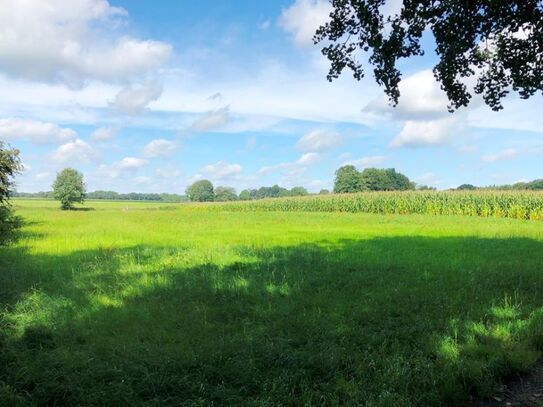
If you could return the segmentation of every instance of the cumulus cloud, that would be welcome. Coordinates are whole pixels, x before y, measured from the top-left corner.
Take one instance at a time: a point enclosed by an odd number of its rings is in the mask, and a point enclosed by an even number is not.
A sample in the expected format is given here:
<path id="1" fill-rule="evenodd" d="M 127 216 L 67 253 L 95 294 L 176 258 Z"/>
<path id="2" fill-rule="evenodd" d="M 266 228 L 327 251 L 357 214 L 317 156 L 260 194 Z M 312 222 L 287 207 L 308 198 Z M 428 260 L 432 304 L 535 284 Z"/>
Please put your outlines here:
<path id="1" fill-rule="evenodd" d="M 386 96 L 382 95 L 370 102 L 364 109 L 364 111 L 382 114 L 389 114 L 398 119 L 409 120 L 429 120 L 439 118 L 450 115 L 447 108 L 448 104 L 448 99 L 444 91 L 442 91 L 431 70 L 423 70 L 407 77 L 401 81 L 399 85 L 400 95 L 399 104 L 395 107 L 391 107 Z"/>
<path id="2" fill-rule="evenodd" d="M 91 134 L 91 140 L 96 141 L 108 141 L 114 138 L 116 134 L 117 130 L 113 128 L 106 127 L 102 127 L 97 129 L 92 133 Z"/>
<path id="3" fill-rule="evenodd" d="M 114 168 L 115 167 L 119 169 L 132 169 L 139 168 L 147 164 L 147 161 L 141 158 L 133 157 L 126 157 L 114 164 Z"/>
<path id="4" fill-rule="evenodd" d="M 214 130 L 223 126 L 229 121 L 229 107 L 227 106 L 225 107 L 211 111 L 199 118 L 191 125 L 191 129 L 195 131 L 202 132 Z"/>
<path id="5" fill-rule="evenodd" d="M 97 154 L 96 150 L 92 146 L 86 142 L 80 139 L 75 140 L 62 145 L 54 152 L 52 157 L 54 162 L 61 163 L 66 163 L 70 162 L 79 163 L 87 163 L 91 161 L 96 158 Z"/>
<path id="6" fill-rule="evenodd" d="M 308 46 L 313 44 L 313 38 L 318 28 L 329 20 L 329 15 L 332 9 L 329 1 L 323 0 L 296 0 L 293 5 L 283 10 L 279 20 L 279 24 L 284 30 L 292 35 L 294 43 L 299 46 Z"/>
<path id="7" fill-rule="evenodd" d="M 428 172 L 428 173 L 423 174 L 415 179 L 416 183 L 419 184 L 437 187 L 438 186 L 442 183 L 442 181 L 440 177 L 436 174 L 432 172 Z"/>
<path id="8" fill-rule="evenodd" d="M 460 127 L 459 120 L 455 117 L 450 117 L 444 119 L 428 121 L 407 121 L 399 134 L 394 138 L 390 144 L 392 148 L 409 147 L 414 148 L 428 146 L 438 146 L 446 144 L 451 140 L 458 131 Z"/>
<path id="9" fill-rule="evenodd" d="M 517 158 L 519 154 L 518 150 L 513 148 L 509 148 L 499 152 L 492 154 L 485 155 L 481 157 L 482 161 L 489 163 L 492 163 L 505 160 L 513 159 Z"/>
<path id="10" fill-rule="evenodd" d="M 387 160 L 387 156 L 376 155 L 378 156 L 368 156 L 355 160 L 349 160 L 344 163 L 344 165 L 353 165 L 360 168 L 376 167 L 381 165 L 382 164 Z"/>
<path id="11" fill-rule="evenodd" d="M 320 161 L 320 154 L 312 152 L 308 153 L 306 153 L 301 156 L 297 161 L 296 163 L 303 166 L 310 165 L 314 164 Z"/>
<path id="12" fill-rule="evenodd" d="M 54 124 L 36 120 L 11 118 L 0 119 L 0 138 L 10 141 L 17 140 L 27 140 L 37 144 L 45 144 L 69 141 L 75 139 L 77 135 L 75 131 L 69 128 L 62 128 Z"/>
<path id="13" fill-rule="evenodd" d="M 269 174 L 278 171 L 282 171 L 297 176 L 306 170 L 308 166 L 315 164 L 321 160 L 321 157 L 319 153 L 310 152 L 302 154 L 299 159 L 293 162 L 283 162 L 275 165 L 267 166 L 262 167 L 258 172 L 263 175 Z"/>
<path id="14" fill-rule="evenodd" d="M 342 142 L 341 136 L 337 133 L 331 131 L 323 130 L 317 130 L 308 133 L 301 137 L 297 144 L 297 148 L 302 151 L 307 152 L 315 152 L 328 151 L 338 147 Z"/>
<path id="15" fill-rule="evenodd" d="M 140 40 L 127 36 L 115 36 L 115 29 L 128 13 L 123 8 L 111 6 L 106 0 L 27 0 L 25 1 L 6 1 L 2 3 L 2 13 L 0 13 L 0 70 L 9 76 L 38 81 L 66 83 L 71 86 L 80 86 L 90 79 L 96 79 L 106 81 L 123 81 L 130 77 L 141 75 L 162 65 L 169 57 L 172 51 L 171 45 L 162 42 L 149 40 Z"/>
<path id="16" fill-rule="evenodd" d="M 224 161 L 220 161 L 216 163 L 205 166 L 200 169 L 200 173 L 206 176 L 216 179 L 223 179 L 231 177 L 236 175 L 242 172 L 242 166 L 238 164 L 230 164 Z"/>
<path id="17" fill-rule="evenodd" d="M 109 102 L 109 106 L 127 115 L 140 115 L 146 112 L 148 104 L 156 100 L 161 96 L 163 89 L 160 84 L 153 82 L 149 82 L 145 84 L 137 87 L 127 86 L 121 89 L 116 95 L 114 100 Z"/>
<path id="18" fill-rule="evenodd" d="M 143 150 L 145 156 L 150 158 L 164 156 L 168 156 L 172 154 L 178 147 L 178 143 L 175 141 L 163 139 L 157 139 L 153 140 L 146 145 Z"/>

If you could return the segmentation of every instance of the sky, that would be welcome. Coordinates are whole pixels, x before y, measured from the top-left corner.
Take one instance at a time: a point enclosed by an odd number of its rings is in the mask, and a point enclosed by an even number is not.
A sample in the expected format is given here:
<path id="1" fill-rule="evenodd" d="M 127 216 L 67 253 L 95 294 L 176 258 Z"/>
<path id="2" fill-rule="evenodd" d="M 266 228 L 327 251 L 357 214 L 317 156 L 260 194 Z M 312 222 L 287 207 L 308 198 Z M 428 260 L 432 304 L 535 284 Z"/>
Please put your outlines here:
<path id="1" fill-rule="evenodd" d="M 476 96 L 470 105 L 451 114 L 447 110 L 447 98 L 433 78 L 432 67 L 437 63 L 430 38 L 424 38 L 425 55 L 400 62 L 402 73 L 400 105 L 391 108 L 369 69 L 363 81 L 357 81 L 347 72 L 332 84 L 325 79 L 330 64 L 311 39 L 316 28 L 327 20 L 330 8 L 327 0 L 202 0 L 196 1 L 117 0 L 0 0 L 0 139 L 19 149 L 25 170 L 16 179 L 18 191 L 33 192 L 50 190 L 57 172 L 68 166 L 83 172 L 88 190 L 183 193 L 188 185 L 201 178 L 239 190 L 277 184 L 288 188 L 301 185 L 313 192 L 332 187 L 335 169 L 349 163 L 361 169 L 368 167 L 394 168 L 418 183 L 445 189 L 464 183 L 483 185 L 513 183 L 542 177 L 543 139 L 543 96 L 522 100 L 512 93 L 504 102 L 504 110 L 495 113 Z M 388 1 L 387 13 L 398 9 L 398 0 Z"/>

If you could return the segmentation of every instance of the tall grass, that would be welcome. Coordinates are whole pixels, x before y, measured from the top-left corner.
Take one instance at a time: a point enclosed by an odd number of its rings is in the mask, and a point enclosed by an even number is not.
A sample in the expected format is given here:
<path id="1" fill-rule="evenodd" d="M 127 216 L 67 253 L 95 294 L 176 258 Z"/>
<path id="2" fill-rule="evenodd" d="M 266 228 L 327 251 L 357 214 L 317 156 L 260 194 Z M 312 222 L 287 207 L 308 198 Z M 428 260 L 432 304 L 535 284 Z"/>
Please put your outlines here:
<path id="1" fill-rule="evenodd" d="M 438 192 L 428 192 L 410 191 L 408 192 L 368 192 L 352 194 L 336 194 L 324 196 L 296 197 L 270 199 L 254 201 L 227 203 L 209 206 L 214 209 L 237 211 L 297 211 L 320 212 L 340 212 L 386 214 L 418 214 L 441 215 L 464 215 L 486 217 L 543 220 L 543 192 L 493 191 L 460 192 L 456 191 Z"/>

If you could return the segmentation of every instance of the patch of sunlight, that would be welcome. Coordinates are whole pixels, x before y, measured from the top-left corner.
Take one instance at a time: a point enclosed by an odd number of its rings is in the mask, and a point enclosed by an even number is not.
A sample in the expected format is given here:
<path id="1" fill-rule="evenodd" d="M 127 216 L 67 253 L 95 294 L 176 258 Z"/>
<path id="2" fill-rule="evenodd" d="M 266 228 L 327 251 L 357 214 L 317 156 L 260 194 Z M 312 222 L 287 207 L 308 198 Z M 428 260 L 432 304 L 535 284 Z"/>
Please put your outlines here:
<path id="1" fill-rule="evenodd" d="M 437 348 L 437 354 L 441 357 L 445 359 L 450 361 L 454 361 L 458 359 L 460 355 L 460 350 L 457 342 L 453 337 L 447 336 L 440 341 Z"/>
<path id="2" fill-rule="evenodd" d="M 507 304 L 503 306 L 495 306 L 491 308 L 491 314 L 495 317 L 501 319 L 512 319 L 516 318 L 520 316 L 520 312 L 517 306 L 507 305 Z"/>
<path id="3" fill-rule="evenodd" d="M 272 283 L 268 283 L 266 287 L 266 291 L 271 294 L 277 295 L 277 294 L 285 296 L 289 295 L 291 292 L 291 288 L 288 283 L 285 283 L 277 285 Z"/>
<path id="4" fill-rule="evenodd" d="M 93 301 L 99 305 L 99 306 L 104 307 L 119 308 L 123 306 L 123 302 L 119 299 L 108 296 L 101 294 L 94 297 L 93 296 Z"/>
<path id="5" fill-rule="evenodd" d="M 21 334 L 26 326 L 37 324 L 50 325 L 55 325 L 62 316 L 73 310 L 73 302 L 68 298 L 59 296 L 55 297 L 50 296 L 38 290 L 34 290 L 28 294 L 16 304 L 12 312 L 4 314 L 5 316 L 17 329 Z"/>
<path id="6" fill-rule="evenodd" d="M 489 335 L 489 331 L 487 327 L 481 322 L 469 322 L 467 326 L 468 331 L 476 336 L 482 337 L 483 336 L 487 336 Z"/>

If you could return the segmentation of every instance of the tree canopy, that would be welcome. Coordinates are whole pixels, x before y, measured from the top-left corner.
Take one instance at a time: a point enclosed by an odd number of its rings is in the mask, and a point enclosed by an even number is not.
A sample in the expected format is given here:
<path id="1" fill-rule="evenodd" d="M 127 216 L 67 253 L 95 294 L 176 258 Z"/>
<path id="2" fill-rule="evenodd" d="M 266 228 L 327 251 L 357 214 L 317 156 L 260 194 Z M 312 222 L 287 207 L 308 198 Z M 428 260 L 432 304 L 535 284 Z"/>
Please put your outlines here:
<path id="1" fill-rule="evenodd" d="M 54 199 L 59 200 L 61 204 L 61 208 L 65 210 L 72 209 L 74 203 L 83 203 L 86 196 L 86 188 L 83 177 L 83 174 L 72 168 L 65 168 L 58 174 L 53 185 L 53 195 Z"/>
<path id="2" fill-rule="evenodd" d="M 191 201 L 202 202 L 213 202 L 215 197 L 213 184 L 208 180 L 201 180 L 195 182 L 187 188 L 186 193 Z"/>
<path id="3" fill-rule="evenodd" d="M 448 96 L 450 111 L 468 105 L 473 93 L 481 94 L 486 104 L 494 110 L 502 109 L 501 101 L 512 89 L 525 99 L 539 92 L 543 92 L 543 2 L 539 0 L 404 0 L 400 13 L 386 16 L 383 11 L 389 0 L 331 0 L 333 8 L 330 21 L 318 29 L 314 39 L 316 43 L 325 43 L 322 52 L 330 61 L 329 80 L 339 77 L 345 68 L 352 70 L 354 77 L 359 80 L 366 74 L 360 59 L 363 54 L 367 55 L 377 83 L 382 86 L 393 105 L 398 104 L 401 73 L 398 67 L 400 59 L 423 54 L 421 39 L 428 32 L 433 35 L 438 61 L 433 70 L 435 76 Z M 469 89 L 466 83 L 469 77 L 475 78 L 474 89 Z"/>
<path id="4" fill-rule="evenodd" d="M 387 169 L 367 168 L 360 172 L 353 165 L 346 165 L 337 169 L 334 187 L 334 193 L 347 193 L 367 191 L 387 191 L 410 190 L 415 189 L 415 184 L 410 181 L 408 177 L 398 172 L 394 168 Z"/>
<path id="5" fill-rule="evenodd" d="M 12 191 L 14 185 L 13 178 L 22 168 L 19 156 L 19 150 L 10 148 L 0 141 L 0 244 L 5 244 L 13 236 L 13 232 L 20 224 L 20 219 L 14 213 L 9 201 Z"/>
<path id="6" fill-rule="evenodd" d="M 230 201 L 234 201 L 238 199 L 238 197 L 234 188 L 230 187 L 221 186 L 217 186 L 215 189 L 215 196 L 214 200 L 218 202 Z"/>

